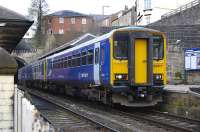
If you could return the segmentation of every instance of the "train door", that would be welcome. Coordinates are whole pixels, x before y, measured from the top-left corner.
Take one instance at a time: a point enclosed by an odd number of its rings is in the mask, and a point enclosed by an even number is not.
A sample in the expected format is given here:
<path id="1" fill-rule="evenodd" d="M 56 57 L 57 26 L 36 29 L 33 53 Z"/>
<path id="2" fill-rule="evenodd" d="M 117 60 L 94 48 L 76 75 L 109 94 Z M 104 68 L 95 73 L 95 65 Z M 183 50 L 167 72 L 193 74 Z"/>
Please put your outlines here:
<path id="1" fill-rule="evenodd" d="M 94 75 L 94 79 L 95 85 L 100 85 L 100 42 L 99 42 L 95 44 L 94 53 L 95 53 L 94 62 L 94 73 L 93 71 Z"/>
<path id="2" fill-rule="evenodd" d="M 135 42 L 135 60 L 134 58 L 135 62 L 135 83 L 138 84 L 143 84 L 147 83 L 147 57 L 148 53 L 146 52 L 148 52 L 147 47 L 147 43 L 148 43 L 147 39 L 136 39 Z"/>

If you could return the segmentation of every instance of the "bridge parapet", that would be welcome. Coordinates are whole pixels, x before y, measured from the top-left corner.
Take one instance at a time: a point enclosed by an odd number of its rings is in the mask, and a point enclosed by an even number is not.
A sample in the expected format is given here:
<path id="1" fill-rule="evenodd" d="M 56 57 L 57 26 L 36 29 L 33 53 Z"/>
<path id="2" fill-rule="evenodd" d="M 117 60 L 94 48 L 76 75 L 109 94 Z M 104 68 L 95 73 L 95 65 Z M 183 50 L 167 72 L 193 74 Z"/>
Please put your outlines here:
<path id="1" fill-rule="evenodd" d="M 193 1 L 185 5 L 181 6 L 178 8 L 174 10 L 172 10 L 172 11 L 165 14 L 161 16 L 162 20 L 164 18 L 166 18 L 173 15 L 177 14 L 184 11 L 197 5 L 200 4 L 200 0 L 196 0 L 194 1 Z"/>

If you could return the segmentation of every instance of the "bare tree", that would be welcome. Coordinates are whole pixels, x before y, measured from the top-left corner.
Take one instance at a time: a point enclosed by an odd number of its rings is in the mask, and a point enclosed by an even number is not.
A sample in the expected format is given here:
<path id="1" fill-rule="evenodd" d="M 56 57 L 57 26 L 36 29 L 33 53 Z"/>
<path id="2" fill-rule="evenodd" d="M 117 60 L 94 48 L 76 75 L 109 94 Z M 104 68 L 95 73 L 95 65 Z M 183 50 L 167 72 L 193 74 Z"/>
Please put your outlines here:
<path id="1" fill-rule="evenodd" d="M 48 5 L 46 1 L 47 0 L 31 0 L 31 5 L 29 9 L 28 8 L 29 16 L 29 17 L 35 21 L 32 30 L 33 28 L 33 32 L 35 32 L 34 41 L 34 45 L 37 47 L 43 47 L 42 43 L 43 29 L 43 19 L 44 15 L 46 15 L 47 14 L 49 10 Z"/>

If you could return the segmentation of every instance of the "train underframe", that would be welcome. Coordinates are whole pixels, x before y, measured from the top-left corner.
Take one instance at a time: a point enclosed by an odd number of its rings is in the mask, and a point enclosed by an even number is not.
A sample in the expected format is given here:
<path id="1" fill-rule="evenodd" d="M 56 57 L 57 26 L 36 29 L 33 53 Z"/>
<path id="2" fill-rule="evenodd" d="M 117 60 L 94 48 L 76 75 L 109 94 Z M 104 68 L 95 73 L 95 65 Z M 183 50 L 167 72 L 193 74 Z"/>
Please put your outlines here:
<path id="1" fill-rule="evenodd" d="M 162 96 L 163 88 L 164 86 L 121 86 L 113 87 L 107 87 L 107 88 L 99 86 L 95 86 L 81 85 L 81 87 L 73 86 L 68 84 L 68 85 L 62 82 L 56 82 L 50 81 L 46 82 L 40 81 L 27 81 L 23 82 L 20 82 L 20 84 L 25 86 L 25 87 L 38 89 L 46 91 L 57 94 L 63 94 L 78 97 L 83 97 L 89 99 L 87 100 L 99 101 L 109 105 L 115 104 L 119 104 L 124 106 L 135 107 L 149 107 L 154 106 L 160 102 L 162 102 Z"/>

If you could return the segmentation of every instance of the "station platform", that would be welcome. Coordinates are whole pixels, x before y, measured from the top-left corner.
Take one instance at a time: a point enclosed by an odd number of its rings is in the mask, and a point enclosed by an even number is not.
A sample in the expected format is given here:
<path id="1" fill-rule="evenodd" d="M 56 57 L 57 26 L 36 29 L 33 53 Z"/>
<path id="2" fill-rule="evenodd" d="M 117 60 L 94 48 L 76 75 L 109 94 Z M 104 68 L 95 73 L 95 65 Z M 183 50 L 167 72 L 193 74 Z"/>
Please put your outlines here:
<path id="1" fill-rule="evenodd" d="M 170 92 L 185 93 L 190 93 L 198 95 L 200 98 L 200 85 L 166 85 L 164 89 L 165 91 Z"/>

